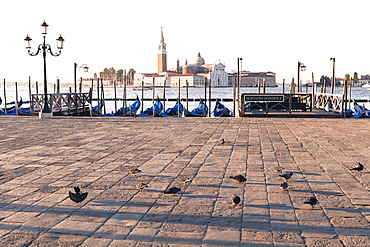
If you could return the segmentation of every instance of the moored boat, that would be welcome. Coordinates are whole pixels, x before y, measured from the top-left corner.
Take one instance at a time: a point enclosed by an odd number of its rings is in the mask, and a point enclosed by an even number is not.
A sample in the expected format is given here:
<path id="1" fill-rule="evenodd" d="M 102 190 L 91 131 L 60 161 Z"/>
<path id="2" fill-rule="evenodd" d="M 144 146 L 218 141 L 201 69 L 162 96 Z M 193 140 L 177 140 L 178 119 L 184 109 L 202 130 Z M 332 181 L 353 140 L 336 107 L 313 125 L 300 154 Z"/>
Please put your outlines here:
<path id="1" fill-rule="evenodd" d="M 231 117 L 232 115 L 232 114 L 231 110 L 226 107 L 222 104 L 221 104 L 219 100 L 217 98 L 216 103 L 214 110 L 214 116 L 217 117 Z"/>
<path id="2" fill-rule="evenodd" d="M 138 87 L 134 87 L 131 89 L 135 91 L 148 90 L 152 90 L 152 87 L 148 86 L 140 87 L 142 86 L 136 86 Z"/>
<path id="3" fill-rule="evenodd" d="M 137 97 L 136 101 L 131 105 L 129 107 L 123 108 L 123 107 L 119 109 L 116 113 L 112 114 L 115 116 L 135 116 L 137 111 L 140 107 L 141 106 L 141 102 L 138 97 Z"/>
<path id="4" fill-rule="evenodd" d="M 351 117 L 348 118 L 362 118 L 366 117 L 369 118 L 370 116 L 370 110 L 366 109 L 365 107 L 360 105 L 355 102 L 354 105 L 354 109 L 355 111 Z"/>
<path id="5" fill-rule="evenodd" d="M 206 117 L 208 113 L 208 108 L 206 104 L 204 103 L 202 99 L 201 99 L 199 104 L 198 107 L 189 112 L 186 108 L 184 112 L 185 117 Z"/>
<path id="6" fill-rule="evenodd" d="M 158 114 L 161 116 L 172 116 L 176 117 L 180 116 L 181 117 L 183 113 L 184 109 L 183 105 L 178 101 L 175 105 L 174 107 L 170 108 L 168 108 L 164 113 Z"/>
<path id="7" fill-rule="evenodd" d="M 163 110 L 163 105 L 158 98 L 154 103 L 154 116 L 160 116 Z M 136 116 L 146 117 L 153 116 L 153 106 L 149 108 L 148 108 L 139 114 L 136 114 Z"/>

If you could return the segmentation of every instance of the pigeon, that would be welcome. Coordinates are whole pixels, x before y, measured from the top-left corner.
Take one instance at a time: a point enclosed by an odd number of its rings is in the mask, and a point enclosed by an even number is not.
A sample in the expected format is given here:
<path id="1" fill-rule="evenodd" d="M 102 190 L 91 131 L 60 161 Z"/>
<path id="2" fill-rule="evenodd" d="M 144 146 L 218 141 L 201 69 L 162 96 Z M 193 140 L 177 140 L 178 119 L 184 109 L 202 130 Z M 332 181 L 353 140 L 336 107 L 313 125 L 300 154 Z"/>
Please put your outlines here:
<path id="1" fill-rule="evenodd" d="M 225 142 L 225 140 L 223 139 L 221 139 L 220 144 L 224 144 Z"/>
<path id="2" fill-rule="evenodd" d="M 288 183 L 286 182 L 284 182 L 280 184 L 281 189 L 285 191 L 286 191 L 288 187 Z"/>
<path id="3" fill-rule="evenodd" d="M 141 172 L 142 171 L 137 168 L 133 168 L 129 170 L 129 173 L 132 175 L 134 175 Z"/>
<path id="4" fill-rule="evenodd" d="M 181 181 L 185 184 L 184 185 L 191 182 L 191 179 L 183 177 L 182 179 L 181 177 Z"/>
<path id="5" fill-rule="evenodd" d="M 311 197 L 306 201 L 305 200 L 304 204 L 309 204 L 312 210 L 314 206 L 315 205 L 319 203 L 315 196 L 313 196 Z"/>
<path id="6" fill-rule="evenodd" d="M 284 178 L 286 182 L 292 177 L 293 173 L 286 173 L 284 174 L 279 174 L 279 176 Z"/>
<path id="7" fill-rule="evenodd" d="M 363 170 L 364 168 L 364 167 L 361 163 L 357 163 L 359 164 L 349 170 L 354 170 L 359 172 Z"/>
<path id="8" fill-rule="evenodd" d="M 74 193 L 70 191 L 69 192 L 69 198 L 76 203 L 81 202 L 86 198 L 88 194 L 87 192 L 83 193 L 82 194 L 79 186 L 75 186 L 77 187 L 74 187 L 75 193 Z"/>
<path id="9" fill-rule="evenodd" d="M 284 167 L 278 166 L 274 168 L 276 169 L 274 170 L 278 173 L 281 173 L 282 171 L 283 169 L 284 171 Z"/>
<path id="10" fill-rule="evenodd" d="M 167 194 L 175 194 L 180 191 L 181 191 L 181 189 L 176 187 L 172 187 L 167 189 L 166 189 L 164 193 Z"/>
<path id="11" fill-rule="evenodd" d="M 239 182 L 239 183 L 246 182 L 246 178 L 242 175 L 237 175 L 236 176 L 232 176 L 228 177 L 231 178 Z"/>
<path id="12" fill-rule="evenodd" d="M 232 197 L 232 202 L 233 202 L 235 207 L 241 202 L 241 198 L 239 196 L 235 195 Z"/>
<path id="13" fill-rule="evenodd" d="M 142 183 L 138 183 L 136 186 L 136 188 L 140 191 L 141 191 L 145 188 L 148 187 L 148 184 L 141 182 Z"/>

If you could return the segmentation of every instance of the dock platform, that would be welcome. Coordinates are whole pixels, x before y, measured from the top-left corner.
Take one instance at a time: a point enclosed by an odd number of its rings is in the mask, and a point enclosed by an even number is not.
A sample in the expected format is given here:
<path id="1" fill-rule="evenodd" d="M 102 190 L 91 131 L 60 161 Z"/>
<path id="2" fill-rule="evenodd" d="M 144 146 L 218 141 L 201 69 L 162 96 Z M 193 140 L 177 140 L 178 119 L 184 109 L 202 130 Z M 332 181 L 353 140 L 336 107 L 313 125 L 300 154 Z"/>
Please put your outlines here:
<path id="1" fill-rule="evenodd" d="M 260 118 L 254 117 L 232 118 L 125 118 L 55 117 L 51 119 L 39 119 L 35 117 L 7 117 L 1 117 L 0 176 L 0 246 L 110 246 L 257 246 L 261 247 L 274 246 L 370 246 L 370 155 L 369 119 L 318 118 Z M 84 202 L 75 203 L 68 198 L 68 191 L 73 191 L 73 186 L 82 186 L 82 192 L 89 192 Z M 286 192 L 279 187 L 283 180 L 275 170 L 277 166 L 284 167 L 284 172 L 293 173 Z M 303 201 L 314 195 L 320 202 L 312 209 Z M 181 188 L 180 192 L 174 195 L 164 194 L 164 190 L 173 186 Z M 360 161 L 366 168 L 360 172 L 349 170 Z M 241 174 L 248 180 L 240 183 L 228 177 Z M 235 194 L 241 198 L 241 203 L 235 207 L 230 200 Z M 133 176 L 127 173 L 130 168 L 138 168 L 142 172 Z M 141 181 L 149 186 L 141 192 L 135 187 Z M 188 178 L 192 181 L 184 185 L 180 178 Z"/>

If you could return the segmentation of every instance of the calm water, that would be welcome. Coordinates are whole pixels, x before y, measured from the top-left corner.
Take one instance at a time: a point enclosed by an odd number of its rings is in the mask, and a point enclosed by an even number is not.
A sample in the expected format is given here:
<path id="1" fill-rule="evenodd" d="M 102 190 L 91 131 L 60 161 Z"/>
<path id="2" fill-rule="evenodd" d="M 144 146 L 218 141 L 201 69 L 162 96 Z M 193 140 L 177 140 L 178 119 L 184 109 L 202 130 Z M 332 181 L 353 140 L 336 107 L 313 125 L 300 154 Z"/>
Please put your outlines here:
<path id="1" fill-rule="evenodd" d="M 199 102 L 193 102 L 193 99 L 205 98 L 204 88 L 189 88 L 189 109 L 191 110 L 197 106 Z M 232 99 L 232 87 L 227 88 L 211 88 L 211 97 L 221 99 Z M 366 88 L 356 87 L 352 89 L 352 99 L 363 99 L 370 100 L 370 91 L 367 91 Z M 18 86 L 18 93 L 19 97 L 22 97 L 23 101 L 29 101 L 29 90 L 28 86 Z M 15 101 L 15 86 L 7 86 L 5 89 L 6 90 L 7 102 Z M 127 87 L 127 99 L 135 99 L 137 95 L 141 100 L 141 90 L 137 91 Z M 177 98 L 179 90 L 178 88 L 166 88 L 166 99 L 171 98 Z M 266 88 L 266 93 L 283 93 L 283 88 L 281 84 L 279 87 L 270 87 Z M 114 98 L 114 88 L 105 87 L 104 90 L 105 99 Z M 258 93 L 258 88 L 254 87 L 241 87 L 241 93 Z M 116 110 L 114 101 L 106 101 L 106 112 L 108 113 Z M 153 95 L 153 90 L 144 90 L 144 99 L 152 99 Z M 163 96 L 163 88 L 155 88 L 154 93 L 155 99 L 158 95 L 161 99 Z M 123 92 L 123 88 L 117 88 L 117 98 L 122 99 Z M 180 88 L 180 98 L 186 98 L 186 88 Z M 166 109 L 175 105 L 175 101 L 166 101 L 165 104 Z M 144 109 L 151 107 L 152 103 L 151 101 L 144 101 Z M 0 97 L 4 99 L 4 87 L 0 85 Z M 231 109 L 233 108 L 233 102 L 221 102 Z M 60 92 L 65 93 L 69 92 L 68 87 L 62 87 Z M 336 93 L 341 94 L 343 91 L 343 87 L 337 87 Z M 122 100 L 117 100 L 117 108 L 122 107 Z M 290 90 L 290 86 L 285 86 L 284 90 L 287 94 Z M 96 88 L 93 89 L 93 98 L 97 98 Z M 54 92 L 54 88 L 49 86 L 48 92 Z M 30 89 L 32 93 L 36 93 L 36 89 L 34 87 Z M 43 93 L 43 87 L 39 87 L 39 93 Z M 83 88 L 83 92 L 88 92 L 88 87 Z M 370 108 L 370 103 L 365 103 L 365 107 Z M 211 109 L 213 110 L 215 103 L 211 102 Z M 311 93 L 312 88 L 308 88 L 308 93 Z M 207 88 L 207 98 L 210 96 Z M 4 102 L 0 107 L 4 108 Z M 95 101 L 92 105 L 96 105 Z M 182 103 L 186 106 L 185 102 Z M 128 102 L 130 105 L 132 102 Z M 306 92 L 305 89 L 302 91 Z"/>

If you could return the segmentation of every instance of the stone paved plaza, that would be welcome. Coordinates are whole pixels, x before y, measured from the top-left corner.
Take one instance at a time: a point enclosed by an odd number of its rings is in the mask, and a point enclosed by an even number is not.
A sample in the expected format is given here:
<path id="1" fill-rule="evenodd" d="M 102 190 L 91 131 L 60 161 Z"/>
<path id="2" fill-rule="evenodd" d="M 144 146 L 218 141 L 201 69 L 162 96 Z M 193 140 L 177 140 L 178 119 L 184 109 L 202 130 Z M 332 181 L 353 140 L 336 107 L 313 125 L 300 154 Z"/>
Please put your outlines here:
<path id="1" fill-rule="evenodd" d="M 35 117 L 0 117 L 0 246 L 110 246 L 282 246 L 370 246 L 370 119 L 266 118 L 122 118 L 58 117 L 51 119 L 39 119 Z M 89 192 L 87 199 L 80 203 L 74 203 L 68 197 L 68 193 L 77 185 L 81 186 L 83 192 Z M 284 180 L 274 170 L 277 165 L 294 174 L 286 191 L 281 190 L 280 185 Z M 314 194 L 320 202 L 312 211 L 304 201 Z M 173 186 L 179 187 L 183 190 L 175 195 L 163 194 L 165 189 Z M 246 176 L 247 183 L 239 183 L 228 177 L 240 174 Z M 232 195 L 239 195 L 242 199 L 241 205 L 234 207 L 231 202 Z M 348 170 L 359 162 L 365 165 L 365 170 L 361 172 Z M 148 188 L 141 192 L 135 188 L 138 182 L 148 183 Z M 143 172 L 133 176 L 128 173 L 129 168 L 138 168 Z M 193 181 L 185 185 L 180 181 L 182 177 L 189 177 Z M 225 144 L 220 144 L 220 139 L 225 139 Z"/>

